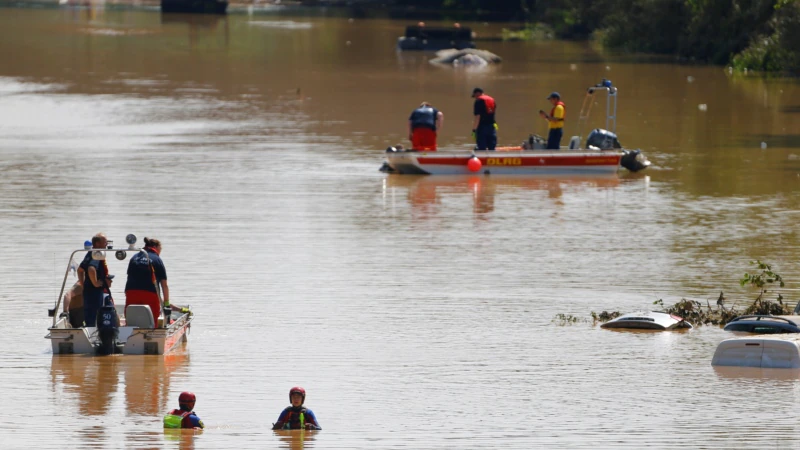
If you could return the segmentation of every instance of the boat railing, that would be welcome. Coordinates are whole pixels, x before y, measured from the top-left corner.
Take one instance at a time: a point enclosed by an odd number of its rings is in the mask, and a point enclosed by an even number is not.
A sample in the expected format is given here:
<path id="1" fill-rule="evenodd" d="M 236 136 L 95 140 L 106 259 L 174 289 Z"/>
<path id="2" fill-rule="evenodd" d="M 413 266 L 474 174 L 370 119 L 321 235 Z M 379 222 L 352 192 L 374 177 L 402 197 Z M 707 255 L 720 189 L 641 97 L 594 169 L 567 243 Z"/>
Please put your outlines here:
<path id="1" fill-rule="evenodd" d="M 49 315 L 53 317 L 52 327 L 56 327 L 59 317 L 58 311 L 61 305 L 70 271 L 73 267 L 75 254 L 82 252 L 114 252 L 118 260 L 124 260 L 127 256 L 127 252 L 143 253 L 147 259 L 149 265 L 151 263 L 149 255 L 143 248 L 136 247 L 132 244 L 125 248 L 121 247 L 117 249 L 110 245 L 106 248 L 84 248 L 72 251 L 65 272 L 60 291 L 56 299 L 55 305 L 53 309 L 49 310 Z M 160 307 L 159 316 L 165 308 L 160 287 L 156 281 L 155 285 Z M 169 321 L 165 318 L 162 325 L 163 329 L 167 327 Z"/>
<path id="2" fill-rule="evenodd" d="M 607 93 L 606 104 L 606 118 L 605 129 L 616 134 L 617 116 L 617 98 L 618 88 L 612 85 L 609 80 L 603 79 L 600 83 L 587 89 L 587 93 L 584 99 L 578 118 L 577 128 L 579 132 L 584 127 L 588 125 L 588 122 L 594 102 L 594 94 L 598 91 L 603 91 Z M 579 135 L 581 141 L 583 136 Z"/>

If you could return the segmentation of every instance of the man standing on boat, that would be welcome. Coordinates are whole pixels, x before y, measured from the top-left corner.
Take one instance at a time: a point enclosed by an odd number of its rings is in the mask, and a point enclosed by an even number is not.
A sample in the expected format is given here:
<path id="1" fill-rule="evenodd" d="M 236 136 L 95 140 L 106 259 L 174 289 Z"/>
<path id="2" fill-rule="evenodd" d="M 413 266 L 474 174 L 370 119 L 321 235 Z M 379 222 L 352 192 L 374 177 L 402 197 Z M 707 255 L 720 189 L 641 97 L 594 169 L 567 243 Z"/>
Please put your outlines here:
<path id="1" fill-rule="evenodd" d="M 548 134 L 547 149 L 560 150 L 560 144 L 563 134 L 563 128 L 565 116 L 565 104 L 560 100 L 560 96 L 558 92 L 552 92 L 547 98 L 553 106 L 553 107 L 549 115 L 542 110 L 539 111 L 540 116 L 548 122 L 549 133 Z"/>
<path id="2" fill-rule="evenodd" d="M 86 327 L 96 327 L 97 312 L 103 304 L 104 295 L 106 290 L 111 285 L 104 253 L 103 251 L 91 250 L 87 255 L 82 262 L 78 270 L 78 277 L 83 286 L 84 323 Z M 99 233 L 92 237 L 92 249 L 106 249 L 108 242 L 106 237 L 103 233 Z M 93 254 L 97 254 L 98 259 L 93 258 Z"/>
<path id="3" fill-rule="evenodd" d="M 473 110 L 474 117 L 472 129 L 472 135 L 476 142 L 476 150 L 495 150 L 497 141 L 497 125 L 495 120 L 496 104 L 495 100 L 491 97 L 485 94 L 481 88 L 477 87 L 473 89 L 472 96 L 475 100 Z"/>
<path id="4" fill-rule="evenodd" d="M 437 151 L 437 132 L 441 127 L 443 123 L 443 113 L 434 108 L 429 102 L 422 102 L 420 106 L 412 112 L 409 118 L 408 125 L 408 135 L 411 142 L 413 150 L 426 151 Z"/>
<path id="5" fill-rule="evenodd" d="M 145 245 L 144 249 L 145 253 L 139 252 L 130 259 L 127 273 L 128 277 L 125 288 L 126 302 L 126 312 L 129 305 L 147 305 L 150 309 L 154 324 L 158 325 L 158 318 L 161 312 L 161 301 L 158 294 L 160 288 L 162 296 L 164 308 L 170 307 L 170 296 L 165 266 L 160 254 L 163 246 L 159 240 L 145 237 L 144 241 Z M 164 316 L 168 326 L 170 313 L 167 312 Z"/>

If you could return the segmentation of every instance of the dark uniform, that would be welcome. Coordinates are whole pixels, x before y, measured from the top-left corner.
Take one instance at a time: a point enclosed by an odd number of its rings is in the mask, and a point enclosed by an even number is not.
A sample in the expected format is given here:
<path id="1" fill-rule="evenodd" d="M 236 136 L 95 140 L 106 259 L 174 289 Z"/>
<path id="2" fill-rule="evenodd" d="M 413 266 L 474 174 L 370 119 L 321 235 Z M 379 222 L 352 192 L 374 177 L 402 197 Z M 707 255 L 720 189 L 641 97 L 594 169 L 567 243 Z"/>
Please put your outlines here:
<path id="1" fill-rule="evenodd" d="M 476 145 L 476 150 L 495 150 L 497 142 L 497 137 L 495 125 L 495 119 L 496 103 L 493 98 L 485 94 L 481 93 L 482 94 L 475 99 L 473 115 L 480 116 L 478 127 L 475 131 Z"/>

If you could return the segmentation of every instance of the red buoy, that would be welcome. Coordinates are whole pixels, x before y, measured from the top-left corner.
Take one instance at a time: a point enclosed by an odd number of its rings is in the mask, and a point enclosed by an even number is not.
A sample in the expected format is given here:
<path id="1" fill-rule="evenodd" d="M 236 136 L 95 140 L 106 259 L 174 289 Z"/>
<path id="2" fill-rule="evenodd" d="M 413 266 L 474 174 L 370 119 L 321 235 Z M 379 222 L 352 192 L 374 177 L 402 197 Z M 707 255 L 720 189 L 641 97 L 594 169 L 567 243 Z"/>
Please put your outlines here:
<path id="1" fill-rule="evenodd" d="M 472 172 L 477 172 L 481 169 L 482 165 L 481 161 L 476 157 L 473 157 L 468 160 L 467 165 L 468 169 Z"/>

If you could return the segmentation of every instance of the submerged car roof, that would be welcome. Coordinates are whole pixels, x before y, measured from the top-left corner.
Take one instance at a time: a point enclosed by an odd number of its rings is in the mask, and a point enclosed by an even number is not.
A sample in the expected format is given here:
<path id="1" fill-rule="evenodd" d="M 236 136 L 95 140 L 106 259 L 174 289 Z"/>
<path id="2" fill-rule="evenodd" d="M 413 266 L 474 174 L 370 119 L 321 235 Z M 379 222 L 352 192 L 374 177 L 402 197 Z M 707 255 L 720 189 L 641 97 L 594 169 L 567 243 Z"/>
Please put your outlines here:
<path id="1" fill-rule="evenodd" d="M 761 315 L 746 315 L 735 318 L 724 327 L 724 331 L 734 331 L 766 334 L 775 333 L 800 333 L 800 316 L 783 316 Z"/>

